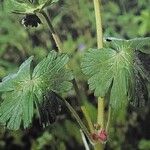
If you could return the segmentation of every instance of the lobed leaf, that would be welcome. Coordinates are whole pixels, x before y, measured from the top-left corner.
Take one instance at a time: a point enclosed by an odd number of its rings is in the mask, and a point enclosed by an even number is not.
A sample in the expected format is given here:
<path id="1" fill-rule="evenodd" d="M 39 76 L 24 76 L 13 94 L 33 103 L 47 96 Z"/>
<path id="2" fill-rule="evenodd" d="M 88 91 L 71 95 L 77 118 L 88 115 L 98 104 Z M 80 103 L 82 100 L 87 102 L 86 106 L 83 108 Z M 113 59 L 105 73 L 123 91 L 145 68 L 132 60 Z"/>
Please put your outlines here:
<path id="1" fill-rule="evenodd" d="M 90 89 L 95 91 L 94 92 L 95 96 L 100 97 L 98 96 L 103 97 L 109 92 L 110 89 L 110 105 L 116 110 L 119 108 L 125 108 L 127 104 L 128 100 L 134 99 L 133 98 L 135 93 L 134 92 L 135 84 L 134 86 L 135 80 L 135 70 L 144 77 L 149 81 L 148 78 L 150 77 L 145 77 L 146 75 L 144 72 L 143 68 L 140 66 L 135 65 L 135 57 L 136 57 L 134 48 L 135 48 L 133 44 L 135 42 L 128 40 L 128 41 L 120 39 L 116 39 L 112 38 L 109 42 L 109 46 L 107 45 L 106 47 L 111 47 L 109 48 L 95 49 L 91 49 L 85 53 L 84 57 L 83 57 L 81 66 L 84 74 L 88 75 L 88 81 Z"/>
<path id="2" fill-rule="evenodd" d="M 16 130 L 17 129 L 18 129 L 21 123 L 21 120 L 23 120 L 24 126 L 25 127 L 31 123 L 31 119 L 33 115 L 33 111 L 32 110 L 33 108 L 29 110 L 30 107 L 32 107 L 32 104 L 34 100 L 33 98 L 33 94 L 31 93 L 30 92 L 32 87 L 29 83 L 31 80 L 30 69 L 30 65 L 33 58 L 34 57 L 31 57 L 23 63 L 20 67 L 18 72 L 14 74 L 9 75 L 3 79 L 1 83 L 0 84 L 0 92 L 4 92 L 4 96 L 3 97 L 4 101 L 2 103 L 0 107 L 0 121 L 3 125 L 7 125 L 8 128 Z M 27 107 L 28 109 L 26 110 L 23 108 Z M 30 111 L 30 114 L 27 114 L 29 113 Z"/>
<path id="3" fill-rule="evenodd" d="M 30 67 L 33 57 L 31 57 L 24 62 L 20 67 L 17 73 L 11 74 L 4 78 L 0 84 L 0 90 L 3 94 L 2 99 L 3 97 L 3 102 L 1 103 L 0 110 L 0 123 L 6 126 L 7 128 L 17 130 L 23 123 L 23 127 L 26 128 L 31 124 L 33 116 L 34 108 L 34 103 L 41 116 L 39 117 L 43 117 L 43 112 L 45 112 L 48 116 L 47 112 L 56 112 L 54 111 L 53 110 L 53 102 L 58 99 L 53 96 L 53 100 L 50 95 L 49 98 L 51 99 L 46 100 L 45 99 L 45 94 L 48 93 L 54 93 L 50 91 L 52 91 L 56 92 L 58 94 L 64 94 L 62 93 L 67 92 L 71 89 L 72 85 L 69 81 L 73 78 L 72 74 L 65 66 L 69 59 L 67 55 L 65 54 L 60 54 L 60 55 L 53 51 L 51 53 L 36 66 L 32 72 Z M 48 103 L 50 107 L 50 110 L 43 110 L 45 109 L 40 107 L 46 104 L 44 103 Z M 44 124 L 48 124 L 46 123 L 44 122 Z"/>

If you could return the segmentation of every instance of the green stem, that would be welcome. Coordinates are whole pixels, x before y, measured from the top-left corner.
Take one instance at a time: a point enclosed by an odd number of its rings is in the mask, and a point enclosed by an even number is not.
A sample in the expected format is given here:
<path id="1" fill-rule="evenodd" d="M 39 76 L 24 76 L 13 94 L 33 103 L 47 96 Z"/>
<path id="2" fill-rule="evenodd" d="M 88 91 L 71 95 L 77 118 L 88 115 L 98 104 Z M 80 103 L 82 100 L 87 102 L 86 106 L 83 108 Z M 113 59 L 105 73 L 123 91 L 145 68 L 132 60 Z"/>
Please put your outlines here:
<path id="1" fill-rule="evenodd" d="M 98 143 L 94 145 L 94 150 L 103 150 L 104 148 L 104 146 L 100 143 Z"/>
<path id="2" fill-rule="evenodd" d="M 94 133 L 94 129 L 92 121 L 88 112 L 85 106 L 81 106 L 81 109 L 84 115 L 88 125 L 91 133 Z"/>
<path id="3" fill-rule="evenodd" d="M 94 4 L 94 8 L 95 12 L 96 23 L 97 37 L 97 46 L 98 48 L 102 48 L 103 46 L 103 34 L 102 27 L 101 14 L 100 7 L 101 1 L 99 0 L 93 0 Z"/>
<path id="4" fill-rule="evenodd" d="M 100 5 L 100 1 L 98 0 L 93 0 L 94 2 L 95 16 L 96 20 L 97 36 L 97 44 L 98 48 L 102 48 L 103 46 L 103 40 L 102 25 L 101 20 Z M 99 125 L 100 123 L 101 127 L 104 127 L 104 99 L 99 97 L 98 100 L 98 117 L 97 121 Z"/>
<path id="5" fill-rule="evenodd" d="M 98 48 L 102 48 L 103 46 L 103 35 L 102 28 L 101 13 L 100 8 L 101 4 L 100 0 L 93 0 L 94 4 L 95 16 L 96 22 L 97 38 L 97 46 Z M 100 97 L 98 99 L 98 110 L 97 119 L 97 123 L 100 124 L 101 127 L 104 128 L 104 108 L 105 106 L 104 99 Z M 97 150 L 103 150 L 104 148 L 104 147 L 101 143 L 97 143 L 99 144 L 94 145 L 94 149 Z"/>
<path id="6" fill-rule="evenodd" d="M 46 21 L 48 25 L 53 38 L 58 48 L 59 52 L 63 52 L 63 45 L 59 37 L 52 24 L 50 19 L 46 13 L 44 12 L 46 11 L 41 11 L 40 13 L 42 14 Z M 76 81 L 74 78 L 72 81 L 73 86 L 77 96 L 78 104 L 80 104 L 80 103 L 83 99 L 80 91 Z"/>
<path id="7" fill-rule="evenodd" d="M 53 38 L 58 48 L 59 52 L 62 52 L 63 47 L 60 39 L 52 24 L 50 19 L 44 11 L 39 12 L 41 13 L 47 22 L 48 25 Z"/>
<path id="8" fill-rule="evenodd" d="M 104 108 L 105 106 L 104 99 L 100 97 L 98 99 L 98 109 L 97 122 L 101 127 L 102 128 L 104 128 Z"/>

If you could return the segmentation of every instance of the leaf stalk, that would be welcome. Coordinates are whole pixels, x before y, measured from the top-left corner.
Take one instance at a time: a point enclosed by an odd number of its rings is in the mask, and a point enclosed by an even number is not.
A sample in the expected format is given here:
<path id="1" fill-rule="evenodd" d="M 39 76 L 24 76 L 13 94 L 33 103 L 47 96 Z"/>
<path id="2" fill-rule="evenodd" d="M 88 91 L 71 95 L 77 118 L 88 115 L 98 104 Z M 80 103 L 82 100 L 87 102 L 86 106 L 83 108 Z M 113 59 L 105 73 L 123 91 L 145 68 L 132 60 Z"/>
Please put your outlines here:
<path id="1" fill-rule="evenodd" d="M 58 51 L 61 52 L 63 52 L 63 45 L 59 37 L 52 24 L 50 19 L 46 13 L 46 12 L 42 10 L 40 13 L 42 14 L 46 21 L 48 25 L 53 38 L 55 42 L 57 47 L 58 47 Z M 75 79 L 73 79 L 72 82 L 73 86 L 77 96 L 78 103 L 79 105 L 82 99 L 82 96 L 80 92 L 79 88 Z"/>
<path id="2" fill-rule="evenodd" d="M 53 38 L 60 53 L 61 52 L 62 52 L 63 47 L 62 44 L 62 43 L 59 37 L 52 24 L 50 19 L 47 14 L 43 11 L 39 12 L 41 13 L 47 22 L 48 25 Z"/>

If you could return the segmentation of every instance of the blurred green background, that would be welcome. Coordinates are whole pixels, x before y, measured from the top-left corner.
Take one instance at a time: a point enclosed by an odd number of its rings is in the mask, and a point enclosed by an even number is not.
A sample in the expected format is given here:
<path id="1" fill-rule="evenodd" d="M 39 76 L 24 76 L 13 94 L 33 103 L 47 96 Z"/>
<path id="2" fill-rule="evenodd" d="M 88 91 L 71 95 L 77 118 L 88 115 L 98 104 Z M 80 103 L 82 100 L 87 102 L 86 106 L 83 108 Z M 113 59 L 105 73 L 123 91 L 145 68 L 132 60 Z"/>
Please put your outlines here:
<path id="1" fill-rule="evenodd" d="M 69 64 L 74 73 L 77 80 L 80 86 L 80 90 L 87 96 L 88 101 L 87 105 L 91 112 L 94 112 L 92 117 L 94 121 L 94 114 L 96 114 L 96 99 L 91 91 L 88 90 L 86 79 L 81 72 L 80 65 L 80 60 L 85 50 L 92 47 L 96 47 L 96 35 L 94 11 L 92 0 L 60 0 L 58 4 L 53 5 L 52 9 L 48 9 L 48 13 L 52 21 L 52 22 L 61 38 L 65 52 L 68 53 L 71 59 Z M 0 80 L 9 73 L 15 71 L 21 63 L 31 55 L 34 55 L 34 63 L 36 64 L 46 56 L 50 50 L 56 49 L 56 46 L 51 36 L 46 23 L 42 20 L 43 24 L 36 28 L 25 28 L 21 23 L 21 18 L 24 16 L 11 14 L 6 14 L 1 3 L 0 16 Z M 64 107 L 63 111 L 58 117 L 58 121 L 50 126 L 44 129 L 39 124 L 38 119 L 35 115 L 32 126 L 29 129 L 16 131 L 9 131 L 0 126 L 0 150 L 76 150 L 84 150 L 84 148 L 78 126 L 66 108 Z M 104 37 L 115 37 L 128 39 L 138 37 L 143 37 L 150 36 L 150 0 L 102 0 L 103 7 L 102 8 L 102 14 Z M 137 109 L 128 107 L 127 111 L 127 115 L 123 116 L 123 118 L 117 118 L 113 123 L 110 130 L 110 137 L 105 149 L 108 150 L 150 150 L 150 105 L 147 105 L 143 108 Z M 76 98 L 73 90 L 66 97 L 71 104 L 76 103 Z M 150 59 L 148 63 L 150 64 Z"/>

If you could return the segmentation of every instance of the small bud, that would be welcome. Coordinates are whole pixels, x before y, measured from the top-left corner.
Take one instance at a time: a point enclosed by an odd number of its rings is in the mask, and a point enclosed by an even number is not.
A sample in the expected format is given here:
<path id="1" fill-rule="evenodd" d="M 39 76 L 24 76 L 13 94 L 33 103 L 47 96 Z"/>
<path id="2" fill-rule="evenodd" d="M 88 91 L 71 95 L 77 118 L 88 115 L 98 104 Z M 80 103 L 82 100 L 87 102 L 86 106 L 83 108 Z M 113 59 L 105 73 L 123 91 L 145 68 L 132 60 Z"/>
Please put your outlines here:
<path id="1" fill-rule="evenodd" d="M 24 17 L 23 18 L 21 22 L 25 27 L 32 26 L 33 27 L 37 27 L 40 23 L 41 25 L 41 20 L 39 18 L 36 14 L 28 14 Z"/>
<path id="2" fill-rule="evenodd" d="M 107 134 L 105 130 L 103 129 L 101 129 L 98 133 L 98 139 L 102 142 L 106 142 L 107 140 Z"/>

